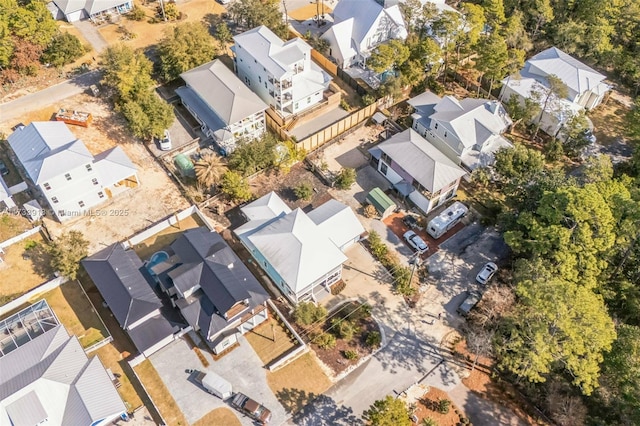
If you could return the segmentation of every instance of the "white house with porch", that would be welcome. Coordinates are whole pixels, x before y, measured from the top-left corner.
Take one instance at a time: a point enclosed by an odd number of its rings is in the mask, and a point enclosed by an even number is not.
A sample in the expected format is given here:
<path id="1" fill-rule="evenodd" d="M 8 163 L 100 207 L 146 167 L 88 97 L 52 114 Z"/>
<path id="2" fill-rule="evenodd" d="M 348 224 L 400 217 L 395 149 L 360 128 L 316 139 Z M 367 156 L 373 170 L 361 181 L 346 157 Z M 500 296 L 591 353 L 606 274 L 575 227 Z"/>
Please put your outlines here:
<path id="1" fill-rule="evenodd" d="M 386 6 L 375 0 L 340 0 L 333 12 L 334 24 L 320 37 L 329 43 L 329 55 L 340 68 L 348 68 L 355 65 L 359 65 L 364 68 L 366 64 L 366 60 L 377 46 L 393 39 L 405 40 L 408 34 L 398 3 Z"/>
<path id="2" fill-rule="evenodd" d="M 85 19 L 89 19 L 94 20 L 107 15 L 119 15 L 127 13 L 133 9 L 133 0 L 54 0 L 47 5 L 55 20 L 63 19 L 69 22 L 73 22 Z"/>
<path id="3" fill-rule="evenodd" d="M 331 78 L 327 73 L 311 60 L 311 47 L 305 41 L 298 37 L 287 41 L 283 41 L 264 25 L 245 32 L 234 37 L 235 43 L 232 47 L 236 72 L 239 78 L 255 93 L 283 117 L 298 113 L 314 106 L 323 100 L 325 91 L 329 86 Z"/>
<path id="4" fill-rule="evenodd" d="M 294 303 L 305 301 L 319 302 L 330 294 L 331 286 L 341 280 L 342 265 L 347 259 L 343 251 L 362 238 L 365 231 L 351 209 L 338 201 L 332 200 L 318 207 L 308 214 L 298 208 L 292 211 L 274 191 L 241 208 L 242 213 L 249 221 L 234 231 L 255 260 L 287 298 Z"/>
<path id="5" fill-rule="evenodd" d="M 504 79 L 500 99 L 507 100 L 514 96 L 524 105 L 524 99 L 531 99 L 538 103 L 542 106 L 549 91 L 548 76 L 556 75 L 566 85 L 568 94 L 566 98 L 558 98 L 555 94 L 551 94 L 547 109 L 542 115 L 534 118 L 534 120 L 541 119 L 541 130 L 554 137 L 566 122 L 581 111 L 594 109 L 599 105 L 610 88 L 604 81 L 606 77 L 573 57 L 554 47 L 552 47 L 528 59 L 519 74 L 510 76 Z"/>
<path id="6" fill-rule="evenodd" d="M 122 192 L 139 185 L 137 169 L 119 145 L 95 156 L 90 153 L 83 142 L 75 137 L 64 122 L 50 121 L 48 122 L 34 122 L 26 126 L 20 126 L 8 138 L 8 142 L 31 181 L 36 185 L 49 204 L 53 215 L 60 221 L 83 215 L 92 208 L 103 203 Z"/>

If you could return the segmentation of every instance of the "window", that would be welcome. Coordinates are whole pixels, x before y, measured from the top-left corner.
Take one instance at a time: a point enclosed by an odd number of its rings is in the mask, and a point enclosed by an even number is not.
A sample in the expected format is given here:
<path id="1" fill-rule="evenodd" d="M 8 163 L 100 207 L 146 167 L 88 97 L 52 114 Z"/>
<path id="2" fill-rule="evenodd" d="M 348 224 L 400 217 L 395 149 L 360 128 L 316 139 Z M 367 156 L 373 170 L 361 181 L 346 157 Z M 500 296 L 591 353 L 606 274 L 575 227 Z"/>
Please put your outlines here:
<path id="1" fill-rule="evenodd" d="M 434 127 L 437 131 L 438 127 L 438 123 L 435 123 L 435 127 Z"/>
<path id="2" fill-rule="evenodd" d="M 391 159 L 387 154 L 383 152 L 381 155 L 381 159 L 386 163 L 390 165 L 392 160 Z"/>
<path id="3" fill-rule="evenodd" d="M 311 101 L 311 99 L 309 96 L 307 99 L 307 100 L 308 105 Z"/>
<path id="4" fill-rule="evenodd" d="M 57 197 L 52 197 L 52 199 L 51 199 L 53 203 L 58 203 L 59 201 Z"/>
<path id="5" fill-rule="evenodd" d="M 43 186 L 46 190 L 50 190 L 51 188 L 50 184 L 48 183 L 44 183 Z"/>
<path id="6" fill-rule="evenodd" d="M 99 192 L 98 193 L 99 198 L 104 198 L 104 193 L 101 191 Z"/>
<path id="7" fill-rule="evenodd" d="M 445 130 L 444 137 L 446 138 L 447 137 L 447 133 Z"/>
<path id="8" fill-rule="evenodd" d="M 380 169 L 381 173 L 385 175 L 386 176 L 388 170 L 388 166 L 383 162 L 381 162 L 380 165 Z"/>
<path id="9" fill-rule="evenodd" d="M 90 171 L 88 172 L 92 171 L 92 167 L 91 164 L 87 164 L 86 167 L 87 171 Z"/>
<path id="10" fill-rule="evenodd" d="M 267 83 L 265 80 L 264 85 L 265 89 L 267 89 Z"/>
<path id="11" fill-rule="evenodd" d="M 258 79 L 259 79 L 259 83 L 263 82 L 261 80 L 261 76 L 259 76 Z"/>
<path id="12" fill-rule="evenodd" d="M 254 63 L 257 63 L 257 61 L 258 60 L 254 59 Z"/>
<path id="13" fill-rule="evenodd" d="M 92 181 L 93 185 L 98 185 L 98 180 L 97 178 L 93 178 Z"/>
<path id="14" fill-rule="evenodd" d="M 70 174 L 68 173 L 64 175 L 66 176 L 65 177 L 67 181 L 73 180 L 72 179 L 72 178 Z"/>
<path id="15" fill-rule="evenodd" d="M 83 201 L 79 201 L 78 203 L 81 208 L 85 206 L 85 203 Z"/>

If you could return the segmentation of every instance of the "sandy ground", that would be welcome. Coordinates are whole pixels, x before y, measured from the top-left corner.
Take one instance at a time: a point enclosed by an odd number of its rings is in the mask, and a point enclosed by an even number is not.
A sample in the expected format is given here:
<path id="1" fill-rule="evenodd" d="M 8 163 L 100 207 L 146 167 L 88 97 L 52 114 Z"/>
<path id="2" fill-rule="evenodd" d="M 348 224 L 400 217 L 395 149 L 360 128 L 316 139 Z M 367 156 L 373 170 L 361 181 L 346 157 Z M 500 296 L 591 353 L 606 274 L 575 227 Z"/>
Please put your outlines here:
<path id="1" fill-rule="evenodd" d="M 113 112 L 110 106 L 101 100 L 82 93 L 65 101 L 31 113 L 21 118 L 26 125 L 32 121 L 50 119 L 53 113 L 62 107 L 93 113 L 93 122 L 89 128 L 69 126 L 70 130 L 83 141 L 91 153 L 95 155 L 117 145 L 121 146 L 138 169 L 138 175 L 140 186 L 116 196 L 105 204 L 98 206 L 93 210 L 100 210 L 101 215 L 91 215 L 71 220 L 62 224 L 45 219 L 48 229 L 55 235 L 72 229 L 82 231 L 90 242 L 90 254 L 112 243 L 126 238 L 174 212 L 186 208 L 188 204 L 174 184 L 141 143 L 137 142 L 128 132 L 123 118 Z M 1 123 L 0 130 L 6 130 L 10 123 Z"/>
<path id="2" fill-rule="evenodd" d="M 141 21 L 134 21 L 130 20 L 125 17 L 121 17 L 118 22 L 106 25 L 99 28 L 101 34 L 110 45 L 116 44 L 122 42 L 134 48 L 144 48 L 156 44 L 164 35 L 168 28 L 175 26 L 176 22 L 160 22 L 151 24 L 146 21 L 155 15 L 155 8 L 158 4 L 156 1 L 146 6 L 138 4 L 146 11 L 147 18 Z M 178 10 L 184 14 L 182 19 L 176 23 L 191 22 L 206 21 L 207 15 L 214 14 L 221 14 L 226 12 L 226 8 L 214 0 L 186 0 L 177 3 Z M 120 25 L 124 26 L 128 30 L 135 35 L 135 38 L 128 40 L 122 40 L 122 33 L 117 32 Z"/>

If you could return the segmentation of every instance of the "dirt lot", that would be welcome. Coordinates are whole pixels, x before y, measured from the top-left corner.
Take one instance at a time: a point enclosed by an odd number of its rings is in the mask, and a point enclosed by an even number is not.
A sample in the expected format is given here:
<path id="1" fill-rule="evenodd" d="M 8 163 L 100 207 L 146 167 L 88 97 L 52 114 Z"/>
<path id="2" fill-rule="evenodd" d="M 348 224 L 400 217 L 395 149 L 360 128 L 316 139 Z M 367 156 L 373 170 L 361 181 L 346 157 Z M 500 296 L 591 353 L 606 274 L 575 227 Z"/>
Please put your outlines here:
<path id="1" fill-rule="evenodd" d="M 588 114 L 594 125 L 593 133 L 596 137 L 599 144 L 606 146 L 613 144 L 620 139 L 624 140 L 625 128 L 625 115 L 629 112 L 629 108 L 611 96 L 606 102 L 600 105 Z"/>
<path id="2" fill-rule="evenodd" d="M 229 409 L 225 408 L 219 408 L 214 410 L 213 410 L 192 425 L 195 426 L 209 426 L 213 425 L 236 426 L 242 426 L 235 413 Z"/>
<path id="3" fill-rule="evenodd" d="M 82 231 L 90 242 L 90 254 L 102 247 L 130 236 L 174 212 L 186 208 L 188 204 L 175 185 L 142 144 L 137 142 L 128 132 L 123 118 L 114 112 L 111 106 L 103 101 L 85 94 L 81 94 L 58 104 L 33 112 L 22 119 L 25 124 L 38 120 L 49 120 L 59 108 L 73 109 L 89 112 L 93 115 L 93 122 L 90 127 L 69 126 L 71 131 L 84 142 L 90 152 L 95 155 L 117 145 L 121 146 L 138 169 L 139 187 L 127 191 L 96 207 L 106 215 L 88 215 L 84 217 L 72 219 L 62 224 L 49 219 L 44 219 L 48 228 L 54 236 L 71 229 Z M 0 126 L 9 127 L 8 122 Z"/>
<path id="4" fill-rule="evenodd" d="M 148 18 L 141 21 L 134 21 L 130 20 L 125 17 L 121 17 L 118 22 L 100 27 L 99 31 L 109 45 L 116 44 L 122 42 L 134 48 L 145 48 L 155 44 L 164 36 L 166 30 L 176 25 L 176 22 L 160 22 L 151 24 L 146 21 L 155 15 L 158 2 L 150 2 L 149 5 L 136 4 L 144 9 Z M 226 9 L 215 0 L 185 0 L 177 3 L 178 10 L 183 13 L 183 18 L 177 23 L 203 21 L 207 15 L 225 13 Z M 134 39 L 126 40 L 122 40 L 122 33 L 118 32 L 118 27 L 121 25 L 130 32 L 136 35 Z"/>
<path id="5" fill-rule="evenodd" d="M 4 258 L 4 262 L 0 264 L 0 302 L 5 303 L 18 297 L 33 288 L 53 278 L 53 270 L 50 266 L 50 256 L 44 251 L 44 247 L 45 242 L 40 234 L 35 234 L 27 239 L 14 244 L 4 249 L 5 253 Z"/>
<path id="6" fill-rule="evenodd" d="M 451 404 L 449 410 L 446 414 L 438 411 L 438 404 L 440 400 L 449 400 L 447 393 L 437 388 L 431 387 L 427 393 L 422 396 L 417 402 L 417 408 L 414 413 L 420 421 L 430 418 L 436 421 L 436 424 L 440 426 L 454 426 L 458 425 L 462 417 L 458 414 L 459 410 L 455 405 Z"/>
<path id="7" fill-rule="evenodd" d="M 265 365 L 271 362 L 296 346 L 296 341 L 290 335 L 285 326 L 275 319 L 273 313 L 270 313 L 270 319 L 251 330 L 245 336 L 257 354 Z"/>
<path id="8" fill-rule="evenodd" d="M 144 260 L 148 259 L 155 252 L 169 245 L 179 237 L 181 233 L 189 229 L 204 226 L 204 224 L 198 216 L 192 215 L 182 220 L 177 224 L 168 227 L 157 234 L 135 245 L 133 248 L 140 258 Z"/>

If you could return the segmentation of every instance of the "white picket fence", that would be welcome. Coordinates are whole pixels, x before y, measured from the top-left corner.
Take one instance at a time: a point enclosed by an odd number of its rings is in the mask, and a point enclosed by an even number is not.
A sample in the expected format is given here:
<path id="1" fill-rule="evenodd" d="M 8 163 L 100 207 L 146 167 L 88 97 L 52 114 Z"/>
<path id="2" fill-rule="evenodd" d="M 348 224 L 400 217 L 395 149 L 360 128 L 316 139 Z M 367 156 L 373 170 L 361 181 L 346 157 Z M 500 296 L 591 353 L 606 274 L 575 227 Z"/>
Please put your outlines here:
<path id="1" fill-rule="evenodd" d="M 30 290 L 30 291 L 0 307 L 0 316 L 2 316 L 11 311 L 12 311 L 40 295 L 56 288 L 69 280 L 65 277 L 59 276 Z"/>
<path id="2" fill-rule="evenodd" d="M 27 238 L 37 233 L 41 230 L 41 226 L 37 226 L 33 228 L 7 240 L 3 242 L 0 242 L 0 248 L 6 248 L 13 244 L 14 244 Z"/>

